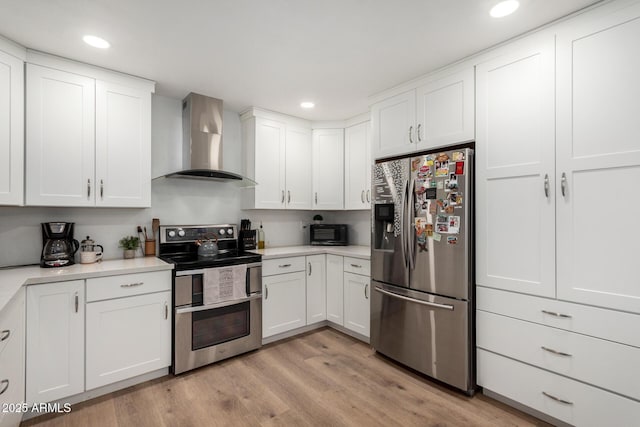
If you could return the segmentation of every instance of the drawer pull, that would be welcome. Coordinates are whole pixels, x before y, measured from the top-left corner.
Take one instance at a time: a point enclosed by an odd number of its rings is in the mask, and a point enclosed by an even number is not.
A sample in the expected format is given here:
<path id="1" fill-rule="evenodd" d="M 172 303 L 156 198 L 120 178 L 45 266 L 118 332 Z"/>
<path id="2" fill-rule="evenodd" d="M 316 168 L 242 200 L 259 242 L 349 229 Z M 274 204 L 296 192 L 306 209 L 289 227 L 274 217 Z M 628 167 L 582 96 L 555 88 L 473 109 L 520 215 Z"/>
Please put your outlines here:
<path id="1" fill-rule="evenodd" d="M 354 263 L 350 264 L 352 266 L 350 267 L 358 268 L 362 268 L 362 267 L 361 265 L 353 264 Z"/>
<path id="2" fill-rule="evenodd" d="M 0 338 L 0 342 L 5 340 L 8 339 L 11 333 L 11 331 L 9 330 L 4 330 L 1 332 L 2 336 Z"/>
<path id="3" fill-rule="evenodd" d="M 572 354 L 566 353 L 549 348 L 545 347 L 546 346 L 541 346 L 541 350 L 542 349 L 548 352 L 552 353 L 556 355 L 568 357 L 572 357 Z"/>
<path id="4" fill-rule="evenodd" d="M 557 401 L 557 402 L 569 405 L 573 405 L 573 402 L 568 401 L 563 399 L 561 399 L 548 393 L 544 391 L 542 391 L 542 394 L 548 397 L 553 400 Z"/>
<path id="5" fill-rule="evenodd" d="M 280 267 L 278 268 L 286 268 L 291 267 L 291 264 L 283 264 L 278 266 Z"/>
<path id="6" fill-rule="evenodd" d="M 0 384 L 4 385 L 0 391 L 0 395 L 2 395 L 8 389 L 9 385 L 9 380 L 7 379 L 0 381 Z"/>
<path id="7" fill-rule="evenodd" d="M 123 288 L 127 288 L 132 287 L 139 286 L 144 284 L 144 282 L 134 282 L 136 283 L 125 284 L 119 285 Z"/>
<path id="8" fill-rule="evenodd" d="M 549 311 L 545 310 L 541 310 L 542 312 L 543 313 L 551 315 L 556 317 L 563 318 L 571 318 L 572 316 L 556 312 Z"/>

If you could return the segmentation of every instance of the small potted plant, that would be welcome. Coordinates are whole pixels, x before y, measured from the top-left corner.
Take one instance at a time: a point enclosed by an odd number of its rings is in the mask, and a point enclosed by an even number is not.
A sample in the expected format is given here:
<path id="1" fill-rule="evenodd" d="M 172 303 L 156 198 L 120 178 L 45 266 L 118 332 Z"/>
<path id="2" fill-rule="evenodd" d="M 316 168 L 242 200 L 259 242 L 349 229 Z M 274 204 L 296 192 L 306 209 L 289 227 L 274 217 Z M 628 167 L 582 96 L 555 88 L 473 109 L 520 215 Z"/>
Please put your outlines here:
<path id="1" fill-rule="evenodd" d="M 120 239 L 119 243 L 119 247 L 123 248 L 123 257 L 126 259 L 130 259 L 135 257 L 136 251 L 140 244 L 140 238 L 132 236 L 127 236 Z"/>

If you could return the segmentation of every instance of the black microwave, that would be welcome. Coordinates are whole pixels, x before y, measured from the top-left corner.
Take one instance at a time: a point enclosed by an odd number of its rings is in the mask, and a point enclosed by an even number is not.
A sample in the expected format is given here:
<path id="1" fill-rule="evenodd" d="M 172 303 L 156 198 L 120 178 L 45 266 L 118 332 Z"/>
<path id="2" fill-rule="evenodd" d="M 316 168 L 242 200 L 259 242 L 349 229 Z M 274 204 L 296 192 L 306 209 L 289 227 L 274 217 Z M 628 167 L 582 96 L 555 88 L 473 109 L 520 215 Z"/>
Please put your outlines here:
<path id="1" fill-rule="evenodd" d="M 344 246 L 348 245 L 348 228 L 346 224 L 310 224 L 310 245 L 339 246 Z"/>

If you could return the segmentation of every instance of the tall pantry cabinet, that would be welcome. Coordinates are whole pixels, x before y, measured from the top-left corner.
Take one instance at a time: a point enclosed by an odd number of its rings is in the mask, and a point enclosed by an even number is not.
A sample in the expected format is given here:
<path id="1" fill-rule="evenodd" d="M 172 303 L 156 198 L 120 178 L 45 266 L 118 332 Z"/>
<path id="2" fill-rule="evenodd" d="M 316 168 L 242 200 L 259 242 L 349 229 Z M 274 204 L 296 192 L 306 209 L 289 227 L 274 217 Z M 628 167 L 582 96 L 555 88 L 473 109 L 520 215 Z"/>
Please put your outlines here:
<path id="1" fill-rule="evenodd" d="M 640 227 L 634 219 L 640 216 L 640 197 L 634 187 L 640 180 L 640 103 L 640 51 L 636 48 L 640 33 L 640 2 L 619 1 L 608 4 L 481 57 L 476 67 L 477 274 L 477 337 L 478 383 L 489 393 L 501 395 L 557 419 L 575 425 L 633 425 L 640 410 L 640 372 L 636 366 L 640 356 L 640 342 L 636 336 L 640 323 L 640 292 L 634 267 L 640 248 Z"/>

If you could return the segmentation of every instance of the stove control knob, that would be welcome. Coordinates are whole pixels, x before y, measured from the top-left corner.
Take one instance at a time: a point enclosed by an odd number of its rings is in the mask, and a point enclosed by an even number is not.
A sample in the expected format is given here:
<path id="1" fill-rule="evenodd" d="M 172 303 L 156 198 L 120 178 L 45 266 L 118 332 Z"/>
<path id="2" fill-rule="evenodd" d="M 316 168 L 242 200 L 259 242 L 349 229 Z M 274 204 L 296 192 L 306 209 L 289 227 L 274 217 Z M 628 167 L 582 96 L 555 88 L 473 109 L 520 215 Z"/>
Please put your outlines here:
<path id="1" fill-rule="evenodd" d="M 183 229 L 181 229 L 178 231 L 178 235 L 181 237 L 184 237 L 186 233 L 185 232 Z"/>
<path id="2" fill-rule="evenodd" d="M 227 228 L 227 232 L 231 237 L 233 234 L 233 230 L 234 229 L 230 228 L 228 230 Z"/>
<path id="3" fill-rule="evenodd" d="M 226 231 L 224 229 L 220 229 L 219 232 L 219 233 L 221 236 L 225 235 Z"/>
<path id="4" fill-rule="evenodd" d="M 172 238 L 176 236 L 176 234 L 175 230 L 169 230 L 168 232 L 168 236 Z"/>

